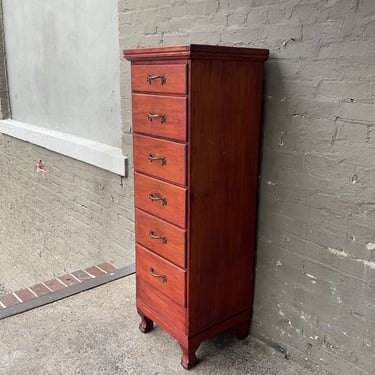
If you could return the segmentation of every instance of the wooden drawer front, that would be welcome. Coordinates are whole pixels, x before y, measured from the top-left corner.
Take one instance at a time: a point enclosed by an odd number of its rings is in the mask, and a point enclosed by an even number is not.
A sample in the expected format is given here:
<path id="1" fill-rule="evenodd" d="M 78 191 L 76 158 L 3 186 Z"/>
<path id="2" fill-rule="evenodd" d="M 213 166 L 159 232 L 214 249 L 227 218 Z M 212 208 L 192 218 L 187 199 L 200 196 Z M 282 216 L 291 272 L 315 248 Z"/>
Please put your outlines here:
<path id="1" fill-rule="evenodd" d="M 187 83 L 186 64 L 177 64 L 173 65 L 132 65 L 132 91 L 139 91 L 161 93 L 168 93 L 185 94 L 187 90 Z"/>
<path id="2" fill-rule="evenodd" d="M 137 276 L 179 304 L 185 307 L 185 287 L 186 283 L 185 280 L 186 272 L 171 263 L 156 255 L 137 244 L 136 247 L 136 270 Z"/>
<path id="3" fill-rule="evenodd" d="M 133 143 L 134 155 L 134 167 L 136 171 L 143 172 L 147 174 L 153 175 L 159 178 L 166 179 L 172 182 L 184 185 L 186 182 L 186 145 L 181 144 L 138 135 L 134 135 Z"/>
<path id="4" fill-rule="evenodd" d="M 172 262 L 181 267 L 181 268 L 185 268 L 186 260 L 185 252 L 186 236 L 186 231 L 178 228 L 140 210 L 136 209 L 135 218 L 136 226 L 135 224 L 136 241 L 140 244 L 148 248 Z"/>
<path id="5" fill-rule="evenodd" d="M 137 277 L 136 282 L 137 308 L 139 308 L 149 317 L 165 329 L 171 327 L 174 331 L 176 330 L 185 333 L 186 331 L 186 308 L 178 304 L 157 289 L 151 286 L 141 278 Z"/>
<path id="6" fill-rule="evenodd" d="M 178 140 L 186 140 L 187 136 L 186 116 L 187 100 L 185 97 L 172 97 L 149 95 L 133 94 L 132 97 L 133 107 L 132 111 L 133 121 L 133 128 L 134 132 L 149 134 Z"/>
<path id="7" fill-rule="evenodd" d="M 136 173 L 135 174 L 135 203 L 136 207 L 140 208 L 172 223 L 180 227 L 185 228 L 186 220 L 186 189 L 149 177 Z"/>

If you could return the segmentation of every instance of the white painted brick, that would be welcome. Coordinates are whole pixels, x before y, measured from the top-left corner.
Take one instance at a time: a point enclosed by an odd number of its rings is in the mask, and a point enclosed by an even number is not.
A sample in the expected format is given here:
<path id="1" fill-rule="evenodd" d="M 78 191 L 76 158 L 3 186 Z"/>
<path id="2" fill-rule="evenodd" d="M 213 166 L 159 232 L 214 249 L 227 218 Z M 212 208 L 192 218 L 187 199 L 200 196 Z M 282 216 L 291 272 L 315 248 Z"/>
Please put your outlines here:
<path id="1" fill-rule="evenodd" d="M 187 14 L 192 15 L 208 15 L 215 14 L 218 8 L 218 2 L 215 0 L 211 0 L 201 1 L 197 0 L 192 2 L 187 1 Z M 173 9 L 172 7 L 172 11 L 173 13 Z"/>
<path id="2" fill-rule="evenodd" d="M 342 76 L 342 70 L 343 68 L 339 62 L 335 61 L 317 61 L 313 60 L 304 64 L 301 68 L 301 76 L 308 78 L 320 77 L 326 79 L 337 79 Z"/>
<path id="3" fill-rule="evenodd" d="M 342 115 L 344 118 L 358 121 L 363 121 L 368 122 L 374 124 L 375 120 L 375 103 L 368 104 L 366 103 L 356 103 L 346 102 L 344 105 L 344 110 Z"/>
<path id="4" fill-rule="evenodd" d="M 341 98 L 346 99 L 350 98 L 357 99 L 365 99 L 369 97 L 369 83 L 365 81 L 337 81 L 323 80 L 318 89 L 317 94 L 324 97 L 325 96 Z"/>
<path id="5" fill-rule="evenodd" d="M 309 40 L 311 41 L 292 41 L 288 39 L 283 38 L 273 42 L 268 45 L 270 49 L 272 58 L 285 59 L 303 59 L 312 58 L 315 54 L 317 46 L 317 41 Z"/>
<path id="6" fill-rule="evenodd" d="M 367 55 L 369 51 L 370 46 L 367 41 L 350 41 L 348 42 L 336 41 L 324 45 L 320 48 L 319 55 L 320 58 L 330 58 L 349 57 L 354 56 L 359 57 L 363 57 Z"/>
<path id="7" fill-rule="evenodd" d="M 266 25 L 264 28 L 264 33 L 267 35 L 267 39 L 271 41 L 276 41 L 280 40 L 284 41 L 288 40 L 292 38 L 296 40 L 300 39 L 302 35 L 302 28 L 300 25 L 294 26 L 289 26 L 288 24 L 284 25 L 279 25 L 269 24 L 271 25 Z"/>
<path id="8" fill-rule="evenodd" d="M 350 143 L 355 142 L 363 143 L 368 141 L 368 127 L 364 125 L 360 124 L 356 124 L 351 122 L 338 122 L 338 126 L 339 126 L 338 130 L 337 139 L 340 141 L 346 141 Z"/>
<path id="9" fill-rule="evenodd" d="M 359 12 L 364 14 L 367 15 L 372 14 L 372 16 L 375 12 L 375 4 L 373 0 L 361 0 L 363 1 L 359 2 Z"/>
<path id="10" fill-rule="evenodd" d="M 303 27 L 303 36 L 304 40 L 309 39 L 328 39 L 339 38 L 343 25 L 343 20 L 329 20 L 327 21 L 318 23 L 304 24 Z"/>

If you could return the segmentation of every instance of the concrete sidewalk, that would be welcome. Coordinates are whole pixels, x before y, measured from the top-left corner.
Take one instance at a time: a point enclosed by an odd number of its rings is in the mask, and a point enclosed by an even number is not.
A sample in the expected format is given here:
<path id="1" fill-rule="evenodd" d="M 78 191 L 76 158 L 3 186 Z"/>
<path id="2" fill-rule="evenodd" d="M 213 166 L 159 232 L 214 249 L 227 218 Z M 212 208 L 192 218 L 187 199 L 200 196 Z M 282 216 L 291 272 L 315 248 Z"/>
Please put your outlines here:
<path id="1" fill-rule="evenodd" d="M 180 363 L 181 352 L 177 343 L 158 327 L 146 335 L 138 330 L 139 319 L 135 309 L 135 277 L 132 275 L 46 306 L 0 321 L 0 375 L 50 375 L 141 374 L 226 374 L 277 375 L 310 375 L 314 374 L 290 360 L 285 360 L 283 355 L 253 337 L 239 342 L 231 332 L 225 333 L 203 343 L 196 354 L 200 361 L 194 369 L 187 371 L 181 368 Z"/>

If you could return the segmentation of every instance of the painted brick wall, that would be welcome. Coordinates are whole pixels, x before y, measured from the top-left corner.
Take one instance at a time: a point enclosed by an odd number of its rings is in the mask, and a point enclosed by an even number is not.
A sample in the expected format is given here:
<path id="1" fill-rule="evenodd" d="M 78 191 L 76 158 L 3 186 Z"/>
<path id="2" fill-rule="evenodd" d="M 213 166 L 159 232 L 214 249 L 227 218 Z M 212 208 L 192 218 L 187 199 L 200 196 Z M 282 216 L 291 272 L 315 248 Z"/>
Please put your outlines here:
<path id="1" fill-rule="evenodd" d="M 260 193 L 255 300 L 252 332 L 311 368 L 323 367 L 334 374 L 373 374 L 375 370 L 375 208 L 375 169 L 373 165 L 375 145 L 375 2 L 370 0 L 181 0 L 119 0 L 121 48 L 191 43 L 205 43 L 237 46 L 269 48 L 271 54 L 266 66 Z M 122 64 L 122 86 L 125 129 L 130 129 L 129 64 L 125 60 Z"/>
<path id="2" fill-rule="evenodd" d="M 35 146 L 0 134 L 0 267 L 1 280 L 8 289 L 15 290 L 70 272 L 108 261 L 119 267 L 132 264 L 134 260 L 133 203 L 133 188 L 130 180 Z M 36 169 L 36 164 L 41 158 L 48 173 L 46 179 Z"/>
<path id="3" fill-rule="evenodd" d="M 375 169 L 373 165 L 375 110 L 375 1 L 368 0 L 119 0 L 121 48 L 196 43 L 202 43 L 269 48 L 272 54 L 266 65 L 260 193 L 255 300 L 252 332 L 310 368 L 321 366 L 334 374 L 374 374 L 375 290 Z M 132 256 L 133 240 L 132 177 L 121 181 L 119 177 L 6 136 L 0 136 L 0 227 L 1 249 L 7 248 L 11 255 L 0 261 L 16 266 L 26 256 L 30 270 L 43 266 L 43 256 L 50 256 L 44 267 L 53 262 L 77 269 L 69 260 L 68 254 L 93 252 L 92 258 L 102 253 L 115 257 Z M 130 80 L 128 62 L 121 61 L 123 137 L 124 153 L 131 154 Z M 40 159 L 46 163 L 48 174 L 47 181 L 35 172 L 35 162 Z M 0 65 L 0 93 L 4 86 Z"/>
<path id="4" fill-rule="evenodd" d="M 134 251 L 133 186 L 132 179 L 125 179 L 105 171 L 22 141 L 0 134 L 0 282 L 6 290 L 17 290 L 63 274 L 108 261 L 119 267 L 134 263 Z M 0 118 L 9 118 L 9 110 L 6 80 L 2 16 L 0 22 L 0 109 Z M 47 171 L 47 179 L 41 173 L 36 171 L 36 163 L 42 159 Z M 124 140 L 124 155 L 131 153 L 131 149 Z"/>

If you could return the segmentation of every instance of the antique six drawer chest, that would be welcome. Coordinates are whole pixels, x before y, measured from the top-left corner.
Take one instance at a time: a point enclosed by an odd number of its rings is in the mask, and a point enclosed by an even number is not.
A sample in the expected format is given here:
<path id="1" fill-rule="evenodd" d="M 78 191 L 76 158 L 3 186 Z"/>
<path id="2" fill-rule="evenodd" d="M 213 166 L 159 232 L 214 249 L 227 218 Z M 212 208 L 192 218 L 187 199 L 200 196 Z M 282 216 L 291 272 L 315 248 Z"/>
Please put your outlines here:
<path id="1" fill-rule="evenodd" d="M 258 158 L 264 63 L 268 56 L 268 50 L 197 45 L 132 49 L 123 51 L 125 58 L 131 61 L 132 109 L 134 160 L 137 309 L 141 317 L 140 328 L 142 332 L 149 332 L 155 323 L 177 340 L 182 350 L 182 366 L 188 369 L 195 365 L 197 359 L 195 354 L 201 342 L 229 328 L 235 328 L 239 339 L 247 336 L 251 317 Z"/>

